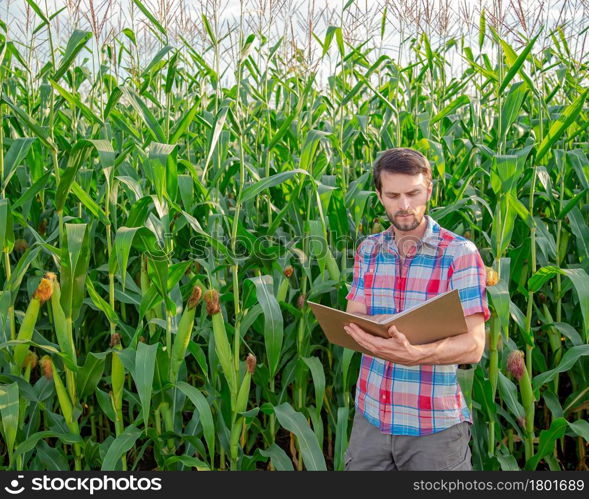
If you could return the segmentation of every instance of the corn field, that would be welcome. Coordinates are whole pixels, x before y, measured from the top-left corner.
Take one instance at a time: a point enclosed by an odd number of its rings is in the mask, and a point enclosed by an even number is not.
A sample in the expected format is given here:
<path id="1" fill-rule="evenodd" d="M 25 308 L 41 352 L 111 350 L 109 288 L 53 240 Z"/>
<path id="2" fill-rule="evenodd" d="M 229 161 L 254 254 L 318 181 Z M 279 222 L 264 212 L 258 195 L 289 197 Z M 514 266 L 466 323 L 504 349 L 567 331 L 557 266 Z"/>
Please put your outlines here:
<path id="1" fill-rule="evenodd" d="M 240 26 L 231 33 L 237 50 L 228 65 L 218 21 L 204 14 L 197 21 L 204 42 L 198 47 L 185 38 L 171 37 L 167 25 L 140 0 L 132 5 L 156 45 L 146 62 L 137 32 L 128 26 L 107 38 L 92 29 L 74 28 L 65 41 L 55 35 L 54 11 L 27 0 L 34 30 L 45 33 L 50 48 L 47 60 L 35 70 L 30 57 L 36 47 L 10 38 L 7 18 L 0 23 L 0 285 L 0 467 L 8 470 L 341 470 L 351 428 L 360 354 L 328 344 L 305 300 L 345 309 L 355 250 L 362 238 L 389 226 L 375 193 L 370 169 L 379 151 L 400 146 L 420 149 L 432 164 L 434 189 L 428 213 L 442 226 L 474 241 L 495 280 L 486 288 L 492 317 L 487 323 L 487 348 L 480 364 L 459 368 L 458 378 L 473 415 L 473 467 L 480 470 L 587 470 L 589 433 L 589 128 L 587 51 L 577 56 L 570 46 L 588 32 L 544 25 L 515 41 L 484 9 L 474 21 L 474 37 L 448 36 L 443 42 L 425 29 L 405 34 L 400 43 L 404 56 L 373 46 L 389 31 L 390 3 L 382 3 L 374 43 L 354 42 L 336 22 L 308 39 L 319 65 L 312 65 L 306 51 Z M 354 1 L 341 6 L 343 16 Z"/>

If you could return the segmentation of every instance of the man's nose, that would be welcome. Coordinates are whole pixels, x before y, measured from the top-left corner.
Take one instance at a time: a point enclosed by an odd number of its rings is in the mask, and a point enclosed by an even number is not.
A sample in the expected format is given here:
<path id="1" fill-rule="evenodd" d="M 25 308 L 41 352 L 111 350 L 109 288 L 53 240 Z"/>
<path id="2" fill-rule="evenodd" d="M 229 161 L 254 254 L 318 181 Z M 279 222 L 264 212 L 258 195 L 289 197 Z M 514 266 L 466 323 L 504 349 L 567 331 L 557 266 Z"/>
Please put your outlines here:
<path id="1" fill-rule="evenodd" d="M 409 201 L 407 197 L 401 197 L 400 200 L 400 209 L 406 211 L 409 209 L 410 205 Z"/>

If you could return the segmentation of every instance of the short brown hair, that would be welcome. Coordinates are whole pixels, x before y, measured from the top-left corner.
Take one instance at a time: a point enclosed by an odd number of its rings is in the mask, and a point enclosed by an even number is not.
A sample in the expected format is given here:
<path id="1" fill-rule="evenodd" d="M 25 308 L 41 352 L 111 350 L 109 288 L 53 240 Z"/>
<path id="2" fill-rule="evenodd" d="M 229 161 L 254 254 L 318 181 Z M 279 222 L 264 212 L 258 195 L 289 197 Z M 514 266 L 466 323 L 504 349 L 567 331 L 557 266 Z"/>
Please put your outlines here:
<path id="1" fill-rule="evenodd" d="M 381 171 L 386 171 L 390 173 L 399 173 L 413 175 L 424 174 L 428 185 L 432 183 L 432 172 L 431 167 L 426 157 L 418 151 L 408 148 L 395 148 L 384 151 L 374 164 L 373 175 L 374 184 L 378 192 L 382 191 Z"/>

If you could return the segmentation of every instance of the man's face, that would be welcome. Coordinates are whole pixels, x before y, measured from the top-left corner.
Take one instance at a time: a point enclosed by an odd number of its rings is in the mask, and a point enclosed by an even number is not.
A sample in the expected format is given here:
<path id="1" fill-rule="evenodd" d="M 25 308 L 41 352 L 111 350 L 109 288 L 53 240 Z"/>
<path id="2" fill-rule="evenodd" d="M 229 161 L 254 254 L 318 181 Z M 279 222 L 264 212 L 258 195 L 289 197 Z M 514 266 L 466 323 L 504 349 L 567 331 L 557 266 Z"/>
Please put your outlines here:
<path id="1" fill-rule="evenodd" d="M 387 215 L 392 224 L 397 230 L 405 232 L 411 231 L 418 227 L 423 220 L 426 210 L 427 203 L 431 197 L 432 189 L 432 185 L 427 185 L 426 177 L 421 173 L 417 175 L 410 175 L 383 171 L 381 174 L 381 184 L 382 192 L 377 191 L 378 198 L 383 205 Z"/>

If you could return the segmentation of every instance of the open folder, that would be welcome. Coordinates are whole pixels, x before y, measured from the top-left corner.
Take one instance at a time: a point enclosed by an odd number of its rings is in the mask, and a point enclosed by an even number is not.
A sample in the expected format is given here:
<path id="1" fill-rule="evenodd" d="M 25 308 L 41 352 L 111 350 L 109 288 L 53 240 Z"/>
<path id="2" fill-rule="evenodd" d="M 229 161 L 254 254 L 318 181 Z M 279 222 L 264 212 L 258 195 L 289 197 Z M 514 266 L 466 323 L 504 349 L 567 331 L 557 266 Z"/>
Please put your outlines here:
<path id="1" fill-rule="evenodd" d="M 388 329 L 393 325 L 406 336 L 411 344 L 417 345 L 433 342 L 443 338 L 462 334 L 467 332 L 467 327 L 457 288 L 441 294 L 392 316 L 379 321 L 342 311 L 310 301 L 308 303 L 329 341 L 334 344 L 367 354 L 371 354 L 356 343 L 354 339 L 345 332 L 344 325 L 355 323 L 365 331 L 381 337 L 389 338 Z"/>

